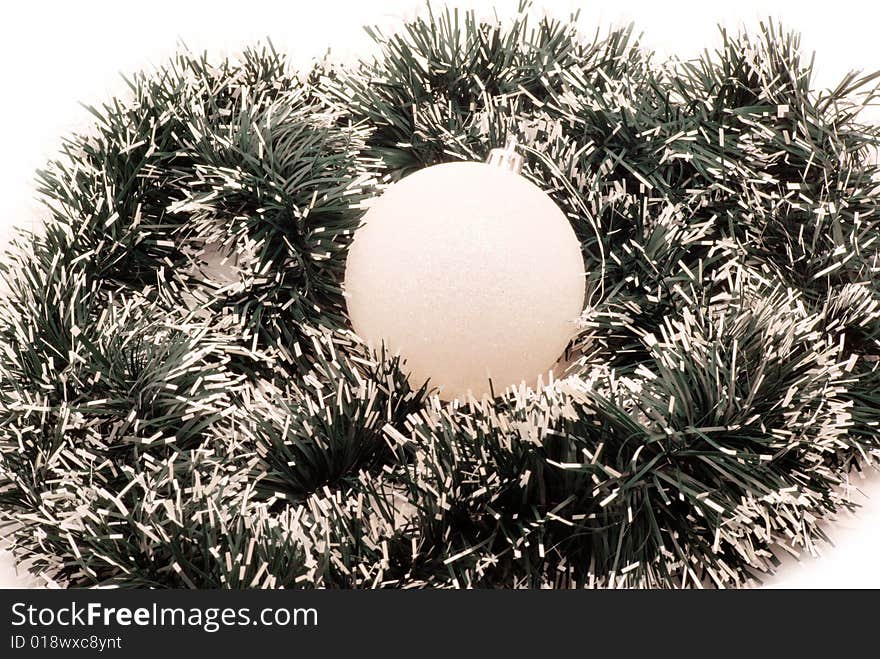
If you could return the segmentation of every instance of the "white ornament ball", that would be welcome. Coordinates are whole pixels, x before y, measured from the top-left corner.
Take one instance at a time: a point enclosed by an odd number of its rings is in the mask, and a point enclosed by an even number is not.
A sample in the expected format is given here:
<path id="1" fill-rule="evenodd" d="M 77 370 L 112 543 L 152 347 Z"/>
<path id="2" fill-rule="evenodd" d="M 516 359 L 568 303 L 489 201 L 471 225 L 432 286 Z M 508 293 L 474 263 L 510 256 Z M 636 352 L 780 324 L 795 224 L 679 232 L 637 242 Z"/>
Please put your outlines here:
<path id="1" fill-rule="evenodd" d="M 434 165 L 411 175 L 390 186 L 369 208 L 349 250 L 345 278 L 347 305 L 354 330 L 374 349 L 384 344 L 388 352 L 401 355 L 411 385 L 418 388 L 427 380 L 445 401 L 472 393 L 477 399 L 490 392 L 490 384 L 496 395 L 523 382 L 534 387 L 541 377 L 546 384 L 547 375 L 574 334 L 585 296 L 585 270 L 579 242 L 565 215 L 545 193 L 521 175 L 475 161 Z"/>

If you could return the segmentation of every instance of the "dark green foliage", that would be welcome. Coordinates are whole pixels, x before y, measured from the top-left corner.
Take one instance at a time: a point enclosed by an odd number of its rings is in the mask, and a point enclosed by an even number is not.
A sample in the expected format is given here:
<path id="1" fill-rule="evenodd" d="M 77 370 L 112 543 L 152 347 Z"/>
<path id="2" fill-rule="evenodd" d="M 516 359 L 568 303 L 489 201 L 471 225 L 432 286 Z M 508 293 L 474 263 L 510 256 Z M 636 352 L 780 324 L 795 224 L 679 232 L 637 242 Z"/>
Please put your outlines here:
<path id="1" fill-rule="evenodd" d="M 70 138 L 39 178 L 48 207 L 45 230 L 22 238 L 3 270 L 11 292 L 0 308 L 0 530 L 31 572 L 72 586 L 177 587 L 423 587 L 738 586 L 775 567 L 774 551 L 804 552 L 825 536 L 820 523 L 851 506 L 844 488 L 849 470 L 873 465 L 880 454 L 880 317 L 877 128 L 859 117 L 877 97 L 876 75 L 848 75 L 835 89 L 817 92 L 795 36 L 770 23 L 756 35 L 721 35 L 721 48 L 694 61 L 656 63 L 628 28 L 585 39 L 573 21 L 530 20 L 525 11 L 508 25 L 482 23 L 470 14 L 444 10 L 410 22 L 396 35 L 374 33 L 380 56 L 345 69 L 323 63 L 299 77 L 270 46 L 218 64 L 185 51 L 159 71 L 130 79 L 132 98 L 97 107 L 94 131 Z M 480 159 L 512 135 L 522 144 L 526 174 L 563 208 L 582 244 L 590 287 L 581 327 L 556 380 L 543 388 L 503 391 L 493 400 L 446 404 L 406 380 L 404 363 L 369 351 L 348 328 L 341 285 L 348 244 L 366 199 L 417 168 L 449 160 Z"/>

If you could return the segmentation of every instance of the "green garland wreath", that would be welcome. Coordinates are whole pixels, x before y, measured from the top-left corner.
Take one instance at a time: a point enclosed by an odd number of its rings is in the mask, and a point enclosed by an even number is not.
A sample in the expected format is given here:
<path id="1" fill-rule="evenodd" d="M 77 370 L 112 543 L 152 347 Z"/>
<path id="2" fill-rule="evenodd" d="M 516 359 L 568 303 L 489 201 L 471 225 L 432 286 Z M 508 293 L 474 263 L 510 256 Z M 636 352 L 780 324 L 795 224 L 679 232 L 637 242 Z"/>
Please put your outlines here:
<path id="1" fill-rule="evenodd" d="M 529 21 L 526 11 L 506 26 L 478 22 L 473 15 L 445 12 L 412 21 L 391 37 L 374 32 L 382 54 L 348 69 L 323 63 L 301 76 L 270 46 L 218 64 L 184 51 L 159 70 L 130 79 L 131 97 L 94 109 L 95 129 L 65 141 L 62 156 L 38 174 L 47 209 L 44 229 L 20 239 L 3 269 L 10 291 L 0 311 L 0 527 L 20 563 L 37 576 L 70 586 L 175 587 L 443 587 L 740 586 L 774 568 L 776 551 L 808 552 L 823 534 L 820 522 L 851 506 L 844 487 L 849 472 L 880 459 L 880 278 L 878 274 L 878 127 L 862 124 L 858 113 L 877 97 L 876 76 L 848 76 L 833 90 L 816 93 L 794 36 L 767 24 L 757 36 L 723 34 L 720 49 L 695 61 L 655 64 L 628 28 L 584 40 L 572 21 Z M 510 134 L 529 147 L 524 174 L 549 193 L 572 220 L 598 296 L 586 310 L 566 376 L 541 391 L 511 392 L 485 403 L 443 404 L 427 389 L 411 389 L 396 360 L 370 353 L 349 329 L 341 289 L 346 250 L 365 201 L 408 172 L 447 160 L 481 160 Z"/>

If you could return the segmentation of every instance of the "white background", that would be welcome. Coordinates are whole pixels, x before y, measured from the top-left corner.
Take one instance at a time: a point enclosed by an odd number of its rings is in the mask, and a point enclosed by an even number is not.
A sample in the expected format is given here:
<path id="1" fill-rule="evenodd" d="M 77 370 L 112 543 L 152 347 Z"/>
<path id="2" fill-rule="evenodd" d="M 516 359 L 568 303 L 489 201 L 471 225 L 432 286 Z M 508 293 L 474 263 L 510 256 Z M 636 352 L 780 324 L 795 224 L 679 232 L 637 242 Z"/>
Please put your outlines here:
<path id="1" fill-rule="evenodd" d="M 306 64 L 330 49 L 333 57 L 343 60 L 374 52 L 361 26 L 373 23 L 391 29 L 425 7 L 414 0 L 309 0 L 305 2 L 252 0 L 197 2 L 180 0 L 43 2 L 5 3 L 0 29 L 0 243 L 4 244 L 13 225 L 29 227 L 41 216 L 32 188 L 32 172 L 56 151 L 62 134 L 88 124 L 88 116 L 79 103 L 97 104 L 123 89 L 119 75 L 162 63 L 182 40 L 192 49 L 229 54 L 268 36 L 278 49 L 288 52 L 297 64 Z M 536 0 L 533 11 L 563 18 L 579 6 L 585 33 L 634 21 L 644 43 L 664 56 L 692 57 L 719 44 L 717 23 L 734 30 L 742 25 L 755 28 L 759 20 L 771 17 L 802 33 L 804 51 L 817 51 L 817 85 L 832 86 L 848 69 L 880 70 L 880 9 L 875 2 L 844 0 L 833 2 L 745 0 L 720 4 L 696 0 L 573 2 L 569 0 Z M 836 546 L 823 548 L 822 558 L 788 562 L 768 585 L 787 587 L 880 587 L 880 480 L 875 475 L 853 484 L 869 496 L 854 495 L 864 508 L 827 526 Z M 459 1 L 453 6 L 477 8 L 479 15 L 491 16 L 492 6 L 501 18 L 514 14 L 519 0 Z M 8 555 L 0 554 L 0 586 L 25 585 L 29 580 L 17 574 Z"/>

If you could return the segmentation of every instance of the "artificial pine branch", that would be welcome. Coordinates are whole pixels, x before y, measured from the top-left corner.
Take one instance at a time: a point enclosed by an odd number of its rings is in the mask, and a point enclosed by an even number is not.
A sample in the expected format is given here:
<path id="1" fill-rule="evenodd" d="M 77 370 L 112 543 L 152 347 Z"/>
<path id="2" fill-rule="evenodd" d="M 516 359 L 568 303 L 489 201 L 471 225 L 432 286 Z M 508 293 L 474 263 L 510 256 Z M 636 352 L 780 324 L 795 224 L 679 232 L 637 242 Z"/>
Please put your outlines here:
<path id="1" fill-rule="evenodd" d="M 796 36 L 768 23 L 755 35 L 721 33 L 721 47 L 693 61 L 656 62 L 629 28 L 586 39 L 572 20 L 530 19 L 526 6 L 508 25 L 479 22 L 472 13 L 433 10 L 390 36 L 374 31 L 380 55 L 347 68 L 323 62 L 300 76 L 271 45 L 216 64 L 185 50 L 160 70 L 129 79 L 133 98 L 96 107 L 94 130 L 65 141 L 61 156 L 38 175 L 47 205 L 44 231 L 22 237 L 2 268 L 11 292 L 0 309 L 0 528 L 22 564 L 45 578 L 72 586 L 175 587 L 447 587 L 738 586 L 775 568 L 774 551 L 809 552 L 824 537 L 821 522 L 852 506 L 845 489 L 849 470 L 873 465 L 880 454 L 880 283 L 878 279 L 878 129 L 859 114 L 877 100 L 877 75 L 849 75 L 834 89 L 817 92 Z M 405 379 L 405 363 L 368 350 L 348 327 L 341 287 L 346 251 L 367 199 L 412 170 L 449 160 L 480 159 L 511 134 L 525 146 L 525 173 L 562 207 L 581 241 L 591 288 L 564 377 L 542 388 L 501 391 L 494 400 L 445 404 Z"/>

